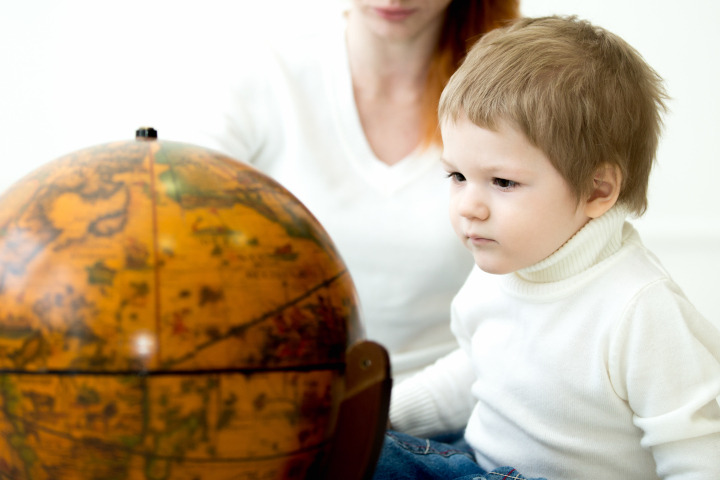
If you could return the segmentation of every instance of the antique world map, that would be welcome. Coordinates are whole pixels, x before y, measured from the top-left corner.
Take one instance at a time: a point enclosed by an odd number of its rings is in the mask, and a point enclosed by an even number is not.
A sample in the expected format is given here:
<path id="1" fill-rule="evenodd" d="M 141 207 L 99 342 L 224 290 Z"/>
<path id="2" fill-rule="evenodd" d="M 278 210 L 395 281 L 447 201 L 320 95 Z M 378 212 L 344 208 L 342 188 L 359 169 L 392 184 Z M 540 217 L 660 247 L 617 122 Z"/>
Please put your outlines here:
<path id="1" fill-rule="evenodd" d="M 141 140 L 113 143 L 78 151 L 46 165 L 18 182 L 0 197 L 0 479 L 213 480 L 311 478 L 330 442 L 342 393 L 342 369 L 346 347 L 360 336 L 356 299 L 351 279 L 327 234 L 307 210 L 286 190 L 251 167 L 205 149 L 167 141 Z"/>

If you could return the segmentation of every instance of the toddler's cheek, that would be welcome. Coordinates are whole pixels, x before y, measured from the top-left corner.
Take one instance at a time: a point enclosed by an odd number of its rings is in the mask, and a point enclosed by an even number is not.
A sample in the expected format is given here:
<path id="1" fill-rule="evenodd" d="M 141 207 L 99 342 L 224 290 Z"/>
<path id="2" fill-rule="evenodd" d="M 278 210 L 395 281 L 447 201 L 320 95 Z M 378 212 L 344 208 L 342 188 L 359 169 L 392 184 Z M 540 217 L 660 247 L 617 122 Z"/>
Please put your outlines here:
<path id="1" fill-rule="evenodd" d="M 453 229 L 457 237 L 466 248 L 470 248 L 467 242 L 467 239 L 461 229 L 459 229 L 453 222 Z"/>

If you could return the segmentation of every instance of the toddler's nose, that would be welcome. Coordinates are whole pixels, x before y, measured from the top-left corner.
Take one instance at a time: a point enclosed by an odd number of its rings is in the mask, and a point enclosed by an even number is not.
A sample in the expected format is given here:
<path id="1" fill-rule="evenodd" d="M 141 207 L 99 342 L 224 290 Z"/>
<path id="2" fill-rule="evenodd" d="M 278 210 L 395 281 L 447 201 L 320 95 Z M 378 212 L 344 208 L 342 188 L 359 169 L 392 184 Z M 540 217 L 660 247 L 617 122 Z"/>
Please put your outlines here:
<path id="1" fill-rule="evenodd" d="M 465 218 L 469 219 L 488 220 L 490 213 L 489 206 L 479 191 L 474 188 L 468 188 L 461 199 L 458 206 L 458 211 L 459 215 Z"/>

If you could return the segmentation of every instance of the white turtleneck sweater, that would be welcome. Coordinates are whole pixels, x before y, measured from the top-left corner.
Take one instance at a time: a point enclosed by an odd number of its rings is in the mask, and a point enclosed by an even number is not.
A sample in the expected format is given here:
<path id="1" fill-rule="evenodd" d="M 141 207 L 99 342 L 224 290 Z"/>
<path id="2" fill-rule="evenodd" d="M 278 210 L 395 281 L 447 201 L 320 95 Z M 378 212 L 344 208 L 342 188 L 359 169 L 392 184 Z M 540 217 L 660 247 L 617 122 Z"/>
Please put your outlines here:
<path id="1" fill-rule="evenodd" d="M 465 437 L 475 451 L 479 465 L 488 470 L 509 464 L 527 477 L 545 477 L 549 480 L 664 479 L 683 480 L 720 479 L 720 332 L 696 311 L 657 260 L 645 247 L 619 207 L 590 222 L 559 250 L 535 265 L 508 275 L 494 276 L 475 268 L 452 304 L 452 328 L 461 348 L 394 389 L 390 418 L 394 428 L 422 437 L 467 426 Z"/>

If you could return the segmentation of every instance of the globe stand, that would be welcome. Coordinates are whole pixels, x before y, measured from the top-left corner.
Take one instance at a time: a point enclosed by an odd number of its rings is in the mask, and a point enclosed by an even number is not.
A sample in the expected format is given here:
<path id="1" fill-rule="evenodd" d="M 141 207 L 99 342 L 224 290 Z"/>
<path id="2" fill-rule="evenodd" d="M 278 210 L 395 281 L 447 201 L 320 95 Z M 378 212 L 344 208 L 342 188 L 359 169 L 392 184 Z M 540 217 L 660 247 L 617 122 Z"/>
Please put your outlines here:
<path id="1" fill-rule="evenodd" d="M 340 410 L 333 444 L 324 479 L 371 480 L 382 446 L 387 423 L 392 382 L 387 351 L 380 345 L 369 341 L 361 341 L 351 346 L 347 352 L 345 377 L 346 381 L 346 391 Z"/>

